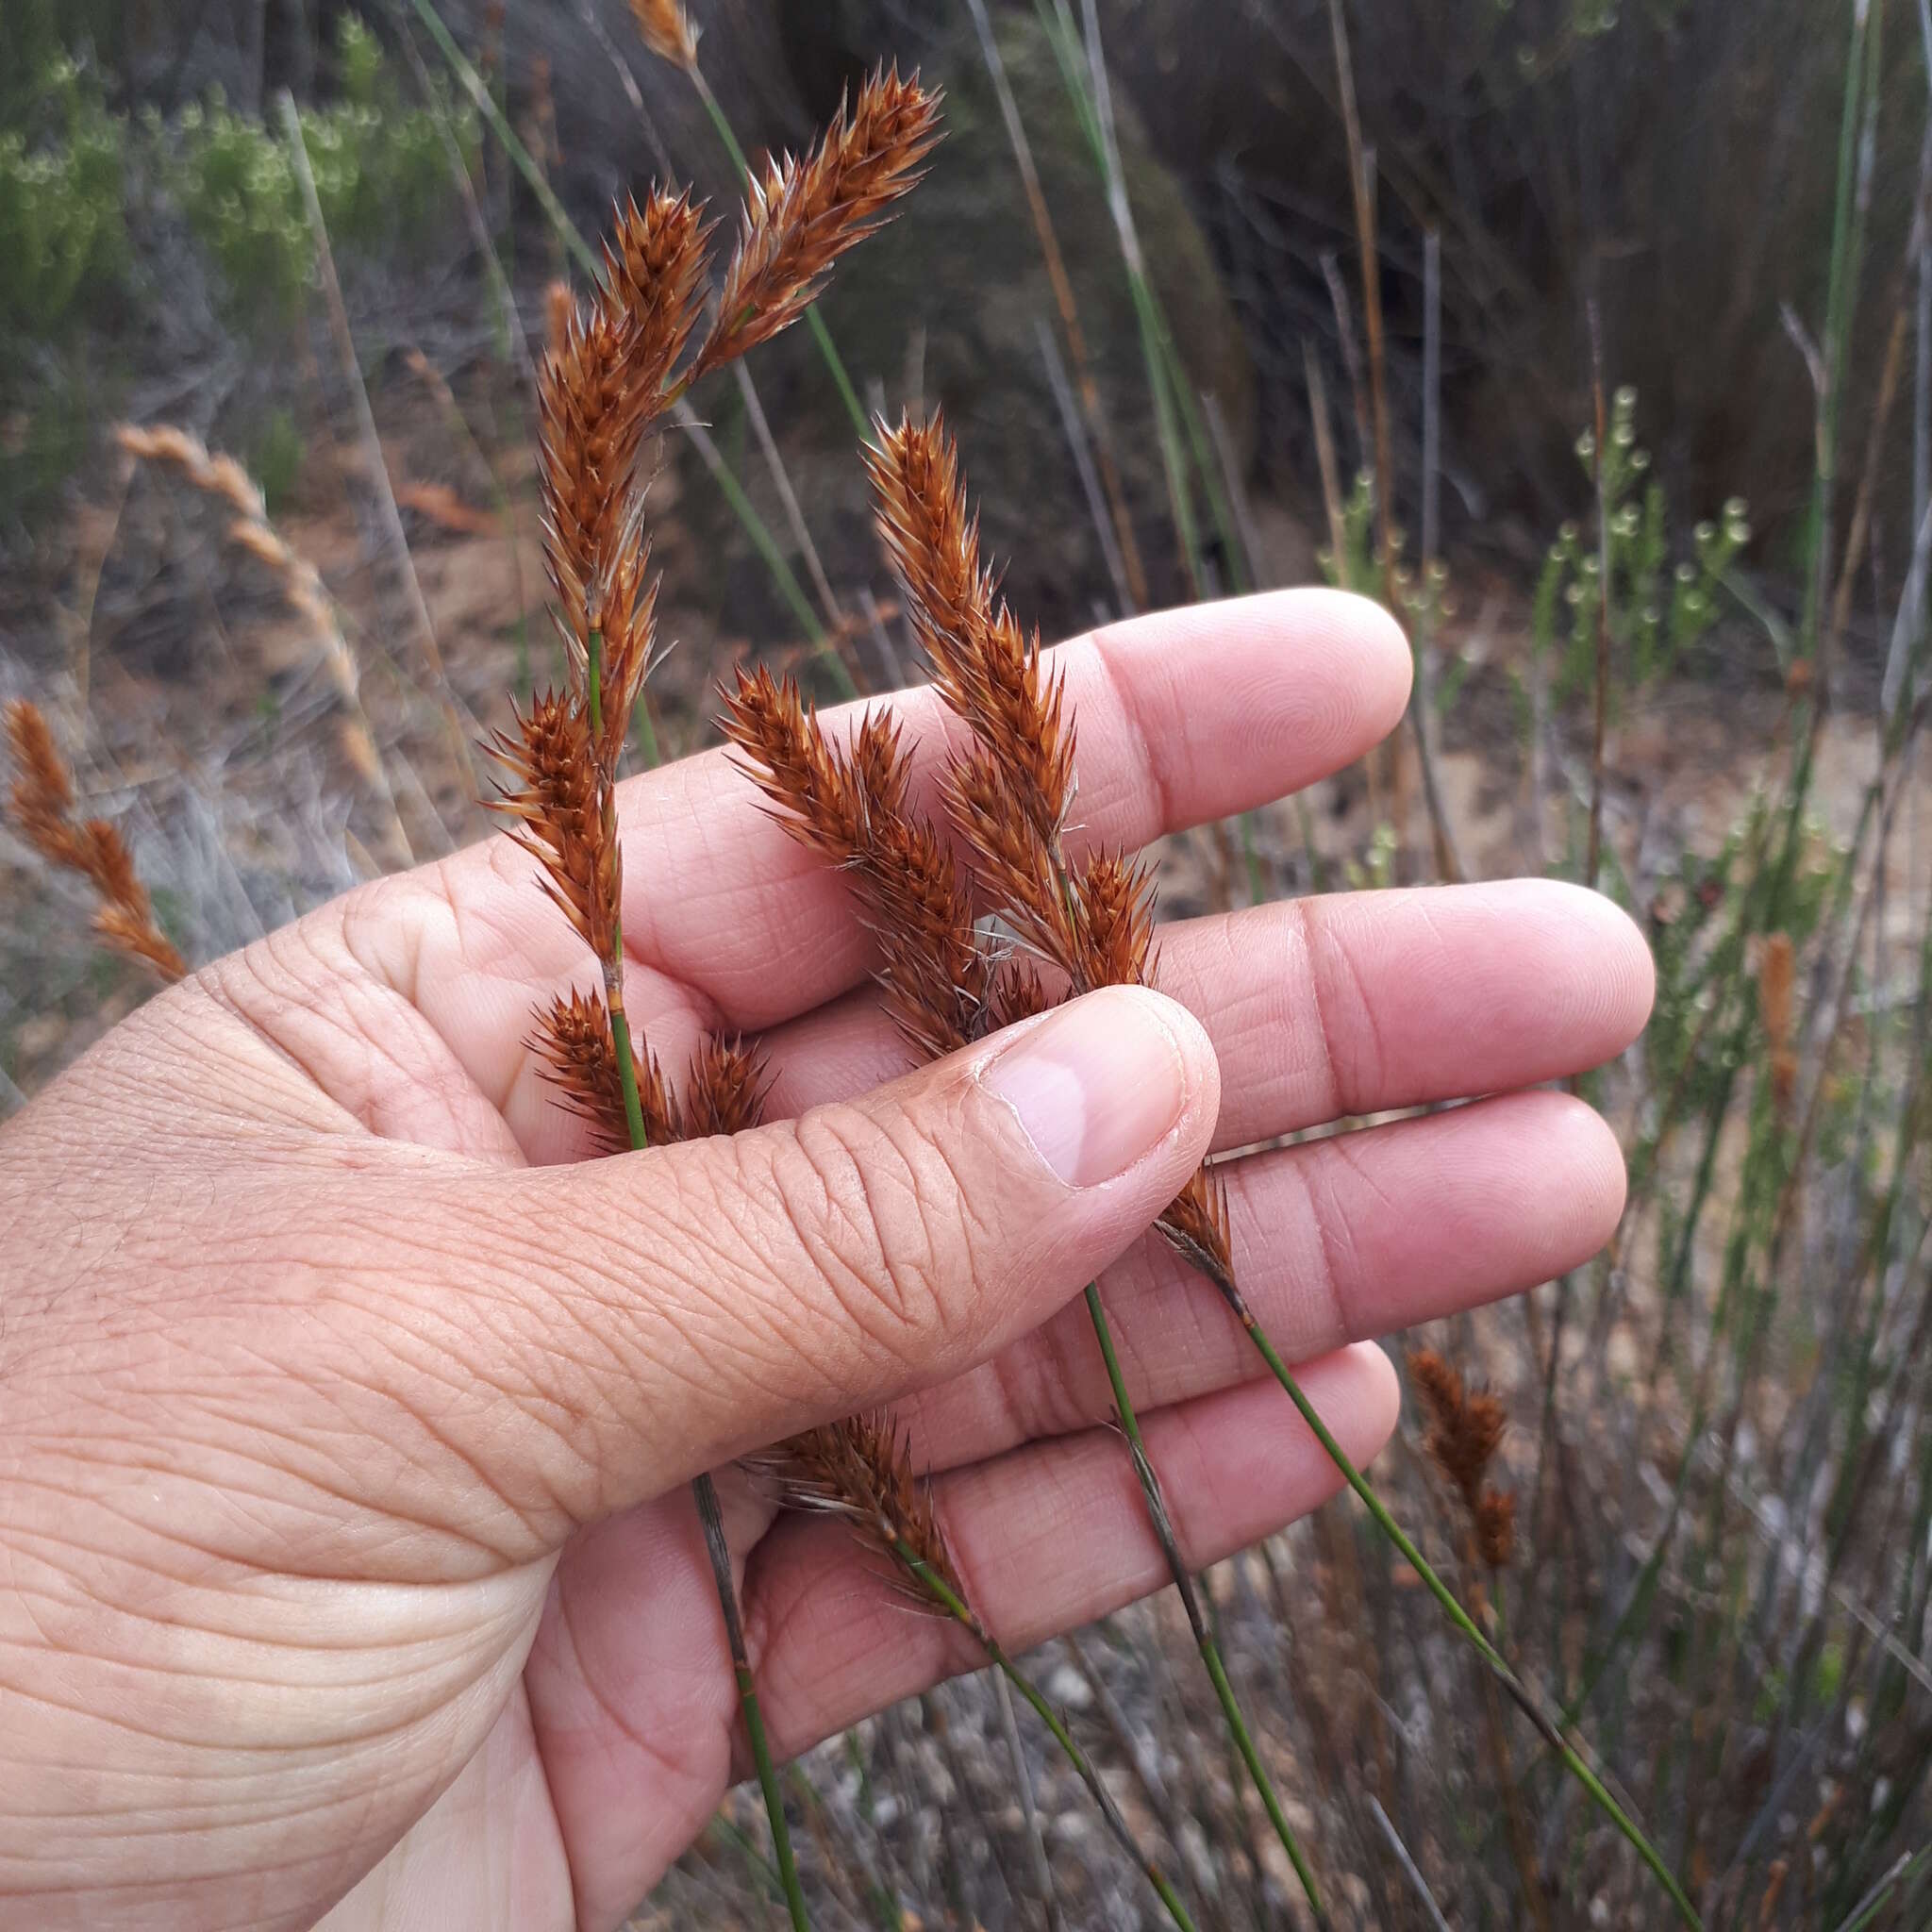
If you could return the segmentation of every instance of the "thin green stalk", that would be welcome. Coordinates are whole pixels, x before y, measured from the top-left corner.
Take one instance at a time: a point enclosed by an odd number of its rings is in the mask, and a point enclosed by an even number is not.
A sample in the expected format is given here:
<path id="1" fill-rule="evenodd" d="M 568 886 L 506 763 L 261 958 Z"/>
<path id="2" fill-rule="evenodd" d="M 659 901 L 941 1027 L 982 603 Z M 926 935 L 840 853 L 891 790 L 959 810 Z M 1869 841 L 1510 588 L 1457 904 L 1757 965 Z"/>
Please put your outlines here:
<path id="1" fill-rule="evenodd" d="M 1041 1719 L 1097 1803 L 1110 1830 L 1138 1863 L 1175 1925 L 1185 1932 L 1196 1932 L 1186 1906 L 1158 1865 L 1141 1850 L 1109 1790 L 1054 1707 L 941 1576 L 904 1541 L 895 1541 L 892 1546 L 895 1557 L 948 1614 L 971 1633 L 985 1654 Z"/>
<path id="2" fill-rule="evenodd" d="M 807 323 L 861 441 L 872 433 L 866 413 L 825 323 L 815 305 L 807 311 Z M 749 162 L 721 105 L 701 71 L 694 63 L 686 70 L 720 140 L 742 180 L 748 184 L 752 176 Z"/>
<path id="3" fill-rule="evenodd" d="M 731 1576 L 730 1558 L 715 1488 L 708 1473 L 693 1479 L 691 1486 L 725 1622 L 739 1699 L 772 1832 L 778 1872 L 794 1932 L 809 1932 L 809 1921 L 785 1817 L 782 1792 L 772 1757 L 746 1649 Z"/>
<path id="4" fill-rule="evenodd" d="M 1597 1806 L 1633 1847 L 1669 1894 L 1684 1924 L 1696 1929 L 1702 1925 L 1697 1913 L 1674 1874 L 1643 1833 L 1544 1711 L 1537 1699 L 1420 1552 L 1339 1443 L 1240 1296 L 1224 1291 L 1253 1343 L 1327 1455 L 1389 1541 L 1413 1569 L 1453 1624 L 1474 1649 Z"/>
<path id="5" fill-rule="evenodd" d="M 1171 1518 L 1121 1370 L 1108 1322 L 1096 1283 L 1089 1283 L 1084 1293 L 1090 1320 L 1104 1360 L 1121 1426 L 1128 1441 L 1147 1506 L 1204 1662 L 1237 1748 L 1320 1924 L 1326 1925 L 1327 1919 L 1313 1874 L 1281 1807 L 1243 1717 L 1213 1636 L 1203 1616 L 1197 1593 L 1174 1541 Z"/>
<path id="6" fill-rule="evenodd" d="M 708 1472 L 691 1484 L 725 1624 L 739 1699 L 770 1824 L 778 1872 L 794 1932 L 809 1932 L 809 1920 L 796 1870 L 779 1782 L 772 1757 L 745 1644 L 718 1497 Z M 638 1088 L 635 1053 L 622 997 L 623 951 L 621 930 L 613 936 L 613 958 L 603 962 L 608 1007 L 631 1150 L 641 1151 L 649 1145 Z M 591 628 L 586 641 L 587 709 L 593 740 L 601 736 L 603 725 L 603 636 L 600 628 Z"/>

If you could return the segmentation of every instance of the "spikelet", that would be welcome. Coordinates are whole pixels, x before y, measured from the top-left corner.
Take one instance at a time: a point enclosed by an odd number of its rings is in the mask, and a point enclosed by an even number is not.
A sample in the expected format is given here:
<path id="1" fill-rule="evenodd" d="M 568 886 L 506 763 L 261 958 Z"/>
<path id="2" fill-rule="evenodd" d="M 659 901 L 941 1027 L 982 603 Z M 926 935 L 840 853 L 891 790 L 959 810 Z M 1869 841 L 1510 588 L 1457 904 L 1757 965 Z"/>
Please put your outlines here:
<path id="1" fill-rule="evenodd" d="M 597 1152 L 608 1154 L 628 1149 L 629 1135 L 608 1009 L 600 994 L 574 992 L 555 998 L 540 1014 L 537 1030 L 527 1043 L 543 1063 L 543 1075 L 558 1089 L 564 1106 L 589 1124 Z M 641 1108 L 648 1143 L 655 1146 L 742 1131 L 759 1123 L 768 1083 L 759 1056 L 741 1044 L 708 1034 L 693 1054 L 682 1103 L 671 1090 L 654 1055 L 638 1071 Z"/>
<path id="2" fill-rule="evenodd" d="M 1064 707 L 1062 684 L 1043 670 L 1037 635 L 1028 640 L 997 591 L 997 576 L 980 558 L 977 518 L 969 506 L 953 444 L 938 412 L 923 423 L 905 415 L 895 427 L 881 424 L 869 458 L 878 527 L 942 697 L 973 732 L 973 745 L 951 762 L 943 781 L 950 814 L 974 856 L 976 878 L 1024 944 L 1064 974 L 1073 991 L 1147 983 L 1153 968 L 1154 894 L 1148 869 L 1119 855 L 1096 854 L 1076 871 L 1064 855 L 1063 834 L 1074 795 L 1075 731 Z M 1161 1219 L 1160 1229 L 1180 1255 L 1238 1304 L 1224 1187 L 1204 1168 Z"/>
<path id="3" fill-rule="evenodd" d="M 1488 1482 L 1489 1471 L 1502 1441 L 1507 1423 L 1502 1404 L 1489 1391 L 1469 1390 L 1457 1371 L 1436 1351 L 1425 1349 L 1411 1352 L 1407 1358 L 1408 1373 L 1431 1422 L 1424 1447 L 1466 1507 L 1479 1552 L 1491 1568 L 1504 1568 L 1513 1551 L 1515 1498 Z"/>
<path id="4" fill-rule="evenodd" d="M 761 1117 L 769 1082 L 760 1055 L 740 1043 L 708 1034 L 694 1054 L 688 1078 L 679 1138 L 693 1140 L 718 1135 L 732 1135 L 757 1125 Z"/>
<path id="5" fill-rule="evenodd" d="M 1061 684 L 1042 675 L 1038 633 L 1028 639 L 997 591 L 997 578 L 980 559 L 977 515 L 970 510 L 942 414 L 937 410 L 924 423 L 904 415 L 896 427 L 877 423 L 877 442 L 866 452 L 879 530 L 942 696 L 982 741 L 1028 825 L 1044 843 L 1058 843 L 1074 798 L 1074 733 L 1063 714 Z"/>
<path id="6" fill-rule="evenodd" d="M 631 0 L 631 10 L 639 35 L 653 54 L 689 72 L 696 67 L 696 33 L 680 0 Z"/>
<path id="7" fill-rule="evenodd" d="M 908 1442 L 886 1414 L 874 1411 L 813 1429 L 780 1445 L 775 1469 L 783 1495 L 793 1507 L 833 1513 L 848 1521 L 864 1544 L 899 1568 L 914 1562 L 931 1572 L 962 1606 L 968 1600 L 940 1525 L 928 1486 L 912 1475 Z M 937 1608 L 929 1594 L 908 1592 L 923 1607 Z M 969 1611 L 969 1627 L 985 1641 L 983 1632 Z"/>
<path id="8" fill-rule="evenodd" d="M 617 958 L 620 943 L 621 858 L 592 749 L 590 720 L 576 693 L 546 691 L 515 714 L 515 732 L 495 734 L 487 748 L 505 772 L 506 786 L 489 807 L 508 822 L 509 836 L 542 865 L 544 889 L 603 965 Z"/>
<path id="9" fill-rule="evenodd" d="M 724 691 L 724 732 L 791 835 L 846 874 L 883 956 L 878 974 L 888 1009 L 908 1039 L 928 1058 L 955 1052 L 986 1031 L 995 989 L 996 957 L 978 938 L 972 902 L 949 847 L 930 824 L 906 808 L 909 759 L 897 726 L 885 712 L 873 712 L 859 726 L 849 753 L 831 746 L 791 679 L 780 681 L 761 667 L 738 674 L 735 687 Z"/>
<path id="10" fill-rule="evenodd" d="M 939 94 L 923 90 L 916 76 L 903 81 L 895 69 L 875 72 L 864 81 L 849 111 L 844 100 L 809 157 L 772 161 L 749 182 L 743 223 L 720 294 L 718 319 L 698 354 L 695 374 L 703 375 L 766 341 L 797 320 L 815 300 L 837 259 L 886 220 L 892 205 L 919 182 L 921 162 L 937 141 Z"/>
<path id="11" fill-rule="evenodd" d="M 75 823 L 74 781 L 42 714 L 31 702 L 22 699 L 8 703 L 4 719 L 16 771 L 8 800 L 9 814 L 25 841 L 49 863 L 86 877 L 101 902 L 92 919 L 93 931 L 109 948 L 146 963 L 167 981 L 183 977 L 187 963 L 155 921 L 149 894 L 139 879 L 130 852 L 117 827 L 102 818 Z"/>

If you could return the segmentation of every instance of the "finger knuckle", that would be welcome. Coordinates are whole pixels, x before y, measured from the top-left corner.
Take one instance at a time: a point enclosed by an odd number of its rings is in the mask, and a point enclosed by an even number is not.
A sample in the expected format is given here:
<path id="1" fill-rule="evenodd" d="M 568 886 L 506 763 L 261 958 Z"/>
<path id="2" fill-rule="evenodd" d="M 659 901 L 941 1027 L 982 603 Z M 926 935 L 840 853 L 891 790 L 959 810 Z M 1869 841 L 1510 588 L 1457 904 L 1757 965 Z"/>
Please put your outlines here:
<path id="1" fill-rule="evenodd" d="M 885 1122 L 851 1109 L 832 1108 L 802 1120 L 774 1175 L 779 1206 L 817 1284 L 876 1342 L 899 1355 L 925 1358 L 964 1319 L 991 1237 L 945 1137 L 901 1116 Z"/>

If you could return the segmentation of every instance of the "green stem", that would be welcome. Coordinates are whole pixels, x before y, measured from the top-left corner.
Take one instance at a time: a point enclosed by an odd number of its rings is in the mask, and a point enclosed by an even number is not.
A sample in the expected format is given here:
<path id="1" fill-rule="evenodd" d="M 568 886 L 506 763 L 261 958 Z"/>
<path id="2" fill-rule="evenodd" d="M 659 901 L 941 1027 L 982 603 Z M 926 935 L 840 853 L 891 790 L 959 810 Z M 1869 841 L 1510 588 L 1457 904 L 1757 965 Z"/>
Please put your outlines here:
<path id="1" fill-rule="evenodd" d="M 871 434 L 867 416 L 841 358 L 815 304 L 807 310 L 807 322 L 861 442 Z M 748 184 L 752 176 L 749 162 L 722 107 L 700 70 L 694 64 L 687 69 L 696 92 L 741 178 Z"/>
<path id="2" fill-rule="evenodd" d="M 1503 1686 L 1593 1801 L 1636 1851 L 1670 1896 L 1684 1924 L 1697 1931 L 1702 1924 L 1689 1898 L 1655 1847 L 1541 1707 L 1536 1698 L 1428 1562 L 1341 1447 L 1237 1292 L 1223 1285 L 1223 1292 L 1252 1342 L 1317 1440 L 1383 1534 L 1414 1571 L 1451 1621 L 1489 1666 Z"/>
<path id="3" fill-rule="evenodd" d="M 797 1873 L 776 1773 L 771 1756 L 745 1643 L 717 1494 L 709 1474 L 701 1474 L 690 1485 L 703 1530 L 729 1643 L 739 1701 L 771 1827 L 777 1868 L 794 1932 L 809 1932 L 809 1921 Z M 631 1150 L 641 1151 L 649 1145 L 638 1089 L 635 1051 L 622 998 L 622 929 L 613 939 L 613 958 L 604 962 L 608 1007 Z M 603 636 L 600 628 L 591 628 L 586 639 L 586 691 L 588 717 L 593 741 L 601 736 L 603 725 Z"/>
<path id="4" fill-rule="evenodd" d="M 1052 1705 L 1014 1662 L 948 1583 L 904 1541 L 893 1541 L 893 1555 L 948 1614 L 969 1631 L 985 1654 L 1041 1720 L 1098 1805 L 1108 1826 L 1149 1880 L 1174 1923 L 1185 1932 L 1195 1932 L 1193 1922 L 1181 1899 L 1158 1865 L 1141 1849 L 1114 1799 Z"/>
<path id="5" fill-rule="evenodd" d="M 1121 1370 L 1108 1321 L 1095 1282 L 1084 1290 L 1088 1313 L 1104 1360 L 1122 1429 L 1127 1439 L 1151 1517 L 1231 1735 L 1279 1840 L 1293 1867 L 1319 1923 L 1325 1926 L 1327 1920 L 1312 1873 L 1281 1807 L 1247 1726 L 1211 1632 L 1201 1611 L 1196 1591 L 1174 1544 L 1171 1518 Z"/>
<path id="6" fill-rule="evenodd" d="M 782 1792 L 769 1746 L 739 1613 L 720 1507 L 713 1481 L 707 1473 L 694 1478 L 691 1486 L 725 1622 L 741 1710 L 744 1720 L 765 1807 L 771 1824 L 778 1874 L 794 1932 L 809 1932 L 809 1919 L 798 1875 L 784 1810 Z"/>

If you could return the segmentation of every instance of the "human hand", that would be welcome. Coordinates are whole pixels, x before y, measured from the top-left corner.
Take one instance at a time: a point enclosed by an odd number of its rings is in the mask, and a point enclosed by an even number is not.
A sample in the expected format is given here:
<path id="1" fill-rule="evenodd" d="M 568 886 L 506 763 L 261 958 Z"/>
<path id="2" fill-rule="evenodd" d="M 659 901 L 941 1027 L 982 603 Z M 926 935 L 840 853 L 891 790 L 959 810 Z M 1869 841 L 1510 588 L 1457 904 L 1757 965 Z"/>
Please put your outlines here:
<path id="1" fill-rule="evenodd" d="M 584 953 L 506 840 L 356 891 L 159 996 L 0 1132 L 0 1924 L 28 1925 L 352 1925 L 611 1926 L 644 1893 L 744 1769 L 736 1691 L 687 1481 L 816 1421 L 896 1401 L 976 1607 L 1016 1650 L 1165 1581 L 1077 1292 L 1100 1270 L 1126 1375 L 1191 1566 L 1219 1559 L 1330 1495 L 1336 1475 L 1212 1292 L 1145 1230 L 1202 1159 L 1336 1119 L 1483 1093 L 1477 1105 L 1239 1158 L 1226 1169 L 1242 1286 L 1350 1454 L 1366 1459 L 1394 1424 L 1393 1374 L 1369 1337 L 1534 1284 L 1581 1261 L 1609 1235 L 1623 1200 L 1615 1140 L 1580 1102 L 1524 1089 L 1614 1055 L 1643 1024 L 1652 981 L 1640 937 L 1604 900 L 1538 882 L 1283 903 L 1166 930 L 1157 993 L 1112 990 L 917 1072 L 868 989 L 868 945 L 841 884 L 769 820 L 750 784 L 715 753 L 633 780 L 623 791 L 628 1007 L 668 1068 L 708 1029 L 743 1029 L 771 1061 L 771 1124 L 748 1135 L 594 1160 L 525 1045 L 537 1004 L 584 979 Z M 1273 799 L 1358 758 L 1401 718 L 1408 652 L 1374 608 L 1328 593 L 1287 593 L 1134 622 L 1064 647 L 1086 839 L 1127 845 Z M 774 1749 L 786 1756 L 977 1658 L 953 1625 L 915 1615 L 835 1521 L 775 1513 L 753 1483 L 723 1481 L 749 1646 Z M 946 729 L 938 703 L 923 691 L 894 701 L 930 752 Z"/>

